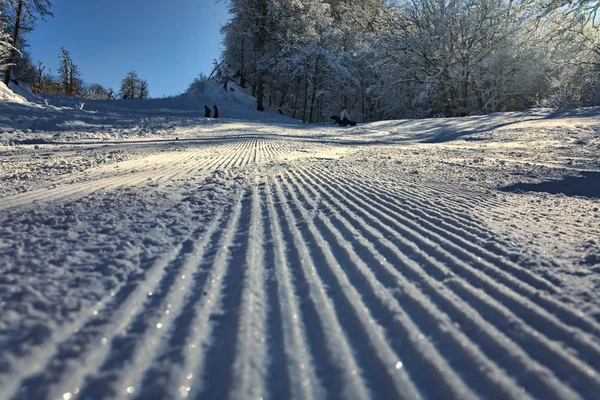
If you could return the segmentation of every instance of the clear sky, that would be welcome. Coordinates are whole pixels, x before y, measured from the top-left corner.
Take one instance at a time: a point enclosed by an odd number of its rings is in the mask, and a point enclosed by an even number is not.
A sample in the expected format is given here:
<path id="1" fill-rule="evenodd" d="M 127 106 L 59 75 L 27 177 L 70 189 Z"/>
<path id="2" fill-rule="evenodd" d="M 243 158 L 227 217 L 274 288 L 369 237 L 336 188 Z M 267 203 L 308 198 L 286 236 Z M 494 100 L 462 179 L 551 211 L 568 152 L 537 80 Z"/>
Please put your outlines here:
<path id="1" fill-rule="evenodd" d="M 127 72 L 135 70 L 141 78 L 149 82 L 150 96 L 155 97 L 182 93 L 200 72 L 207 74 L 211 72 L 213 59 L 220 58 L 222 50 L 220 28 L 228 19 L 228 1 L 197 0 L 53 0 L 53 17 L 49 17 L 46 22 L 39 20 L 37 27 L 28 37 L 34 62 L 41 61 L 55 73 L 58 67 L 58 55 L 62 46 L 69 50 L 73 60 L 80 68 L 85 83 L 99 83 L 118 91 L 121 80 Z"/>

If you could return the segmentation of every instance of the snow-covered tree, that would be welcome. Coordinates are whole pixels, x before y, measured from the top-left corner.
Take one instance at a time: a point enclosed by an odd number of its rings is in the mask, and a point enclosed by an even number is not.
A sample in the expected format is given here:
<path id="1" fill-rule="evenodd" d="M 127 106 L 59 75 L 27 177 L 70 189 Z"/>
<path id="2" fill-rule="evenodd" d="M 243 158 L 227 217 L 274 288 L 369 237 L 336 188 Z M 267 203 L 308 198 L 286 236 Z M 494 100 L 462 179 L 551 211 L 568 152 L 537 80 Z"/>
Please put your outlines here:
<path id="1" fill-rule="evenodd" d="M 109 92 L 106 88 L 99 84 L 91 84 L 89 85 L 84 85 L 82 88 L 82 97 L 89 99 L 98 100 L 109 100 Z"/>
<path id="2" fill-rule="evenodd" d="M 547 75 L 548 93 L 544 96 L 539 96 L 539 101 L 543 106 L 556 107 L 568 107 L 600 105 L 600 31 L 595 23 L 586 19 L 579 19 L 575 21 L 564 16 L 571 16 L 569 9 L 556 11 L 545 19 L 544 24 L 539 30 L 540 42 L 544 43 L 547 50 L 547 62 L 553 67 Z"/>
<path id="3" fill-rule="evenodd" d="M 136 98 L 137 89 L 139 80 L 139 78 L 136 72 L 132 71 L 127 74 L 125 78 L 122 80 L 120 89 L 119 94 L 122 99 L 128 100 L 132 100 Z"/>
<path id="4" fill-rule="evenodd" d="M 69 51 L 62 47 L 59 56 L 60 62 L 58 72 L 64 94 L 73 96 L 79 94 L 82 86 L 81 80 L 79 79 L 80 73 L 79 69 L 71 58 Z"/>
<path id="5" fill-rule="evenodd" d="M 437 115 L 455 116 L 509 109 L 521 109 L 532 105 L 533 97 L 547 90 L 545 79 L 555 65 L 546 57 L 550 50 L 540 38 L 536 21 L 529 17 L 526 8 L 515 2 L 500 0 L 424 0 L 407 2 L 399 5 L 389 34 L 381 36 L 379 42 L 379 63 L 384 77 L 378 89 L 389 117 L 413 117 Z"/>
<path id="6" fill-rule="evenodd" d="M 208 86 L 208 83 L 209 79 L 205 74 L 201 73 L 198 77 L 196 77 L 192 83 L 189 86 L 187 90 L 188 93 L 192 93 L 196 95 L 199 95 L 205 92 Z"/>
<path id="7" fill-rule="evenodd" d="M 65 94 L 69 94 L 69 79 L 70 69 L 72 62 L 69 51 L 62 47 L 59 56 L 60 61 L 58 71 L 60 80 L 61 80 L 64 95 Z"/>
<path id="8" fill-rule="evenodd" d="M 52 16 L 51 8 L 53 4 L 48 0 L 5 0 L 2 5 L 3 17 L 7 24 L 8 31 L 10 32 L 10 44 L 12 47 L 9 55 L 5 63 L 10 66 L 5 72 L 5 84 L 8 84 L 11 78 L 12 66 L 14 64 L 20 47 L 19 42 L 22 38 L 24 34 L 33 29 L 37 16 L 44 18 L 48 16 Z"/>
<path id="9" fill-rule="evenodd" d="M 223 57 L 235 72 L 242 86 L 249 82 L 257 99 L 257 108 L 264 108 L 265 100 L 295 116 L 299 113 L 306 122 L 326 119 L 333 108 L 337 109 L 350 98 L 355 99 L 360 87 L 356 65 L 364 53 L 363 36 L 382 30 L 386 7 L 381 0 L 357 0 L 353 2 L 312 0 L 231 0 L 232 19 L 224 28 L 226 50 Z"/>
<path id="10" fill-rule="evenodd" d="M 579 45 L 583 35 L 575 30 L 585 24 L 592 25 L 596 18 L 586 19 L 568 7 L 554 8 L 528 0 L 388 0 L 230 0 L 232 18 L 224 28 L 224 61 L 242 86 L 249 85 L 257 99 L 257 109 L 272 105 L 307 122 L 326 120 L 346 104 L 358 120 L 439 115 L 452 116 L 527 108 L 559 92 L 576 91 L 576 98 L 592 98 L 594 73 L 590 67 L 599 64 L 590 57 L 600 49 L 596 35 L 587 42 L 588 50 Z M 568 76 L 589 76 L 581 86 Z M 576 74 L 572 64 L 576 59 L 579 65 Z M 561 88 L 558 82 L 566 82 Z"/>
<path id="11" fill-rule="evenodd" d="M 22 47 L 17 54 L 14 64 L 12 77 L 17 80 L 25 83 L 31 86 L 33 85 L 35 80 L 36 74 L 36 67 L 33 61 L 32 56 L 30 51 Z"/>
<path id="12" fill-rule="evenodd" d="M 8 68 L 9 60 L 10 54 L 11 56 L 12 47 L 9 33 L 5 29 L 5 25 L 3 21 L 3 12 L 2 14 L 3 1 L 0 1 L 0 72 L 4 71 Z"/>
<path id="13" fill-rule="evenodd" d="M 148 82 L 145 80 L 140 80 L 138 86 L 138 99 L 145 100 L 149 98 L 149 93 Z"/>
<path id="14" fill-rule="evenodd" d="M 222 29 L 226 36 L 226 41 L 231 47 L 231 51 L 225 56 L 228 61 L 239 73 L 241 84 L 245 85 L 247 77 L 252 78 L 252 87 L 257 99 L 257 110 L 264 111 L 265 82 L 267 71 L 267 65 L 264 61 L 269 59 L 277 23 L 276 14 L 281 5 L 279 0 L 230 0 L 230 11 L 234 15 L 231 21 Z"/>
<path id="15" fill-rule="evenodd" d="M 122 79 L 119 95 L 122 99 L 128 100 L 143 99 L 148 99 L 149 95 L 148 82 L 145 80 L 141 80 L 136 72 L 132 71 L 127 74 L 125 78 Z"/>

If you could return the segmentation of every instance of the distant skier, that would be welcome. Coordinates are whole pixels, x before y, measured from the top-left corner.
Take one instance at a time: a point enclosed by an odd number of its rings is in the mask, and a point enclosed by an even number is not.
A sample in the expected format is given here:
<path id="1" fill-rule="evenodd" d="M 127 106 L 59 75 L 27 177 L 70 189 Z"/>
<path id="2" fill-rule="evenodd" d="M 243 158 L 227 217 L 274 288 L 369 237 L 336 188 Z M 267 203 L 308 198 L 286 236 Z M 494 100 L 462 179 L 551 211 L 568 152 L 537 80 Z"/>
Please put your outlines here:
<path id="1" fill-rule="evenodd" d="M 210 118 L 211 114 L 211 112 L 210 108 L 206 105 L 204 105 L 205 113 L 205 118 Z"/>
<path id="2" fill-rule="evenodd" d="M 214 111 L 213 115 L 215 119 L 218 118 L 219 118 L 219 110 L 217 106 L 218 105 L 214 105 L 213 107 Z"/>
<path id="3" fill-rule="evenodd" d="M 349 120 L 348 113 L 345 106 L 343 106 L 340 113 L 340 116 L 335 115 L 330 118 L 334 120 L 340 125 L 338 126 L 346 126 L 350 125 L 351 126 L 355 126 L 356 122 Z"/>

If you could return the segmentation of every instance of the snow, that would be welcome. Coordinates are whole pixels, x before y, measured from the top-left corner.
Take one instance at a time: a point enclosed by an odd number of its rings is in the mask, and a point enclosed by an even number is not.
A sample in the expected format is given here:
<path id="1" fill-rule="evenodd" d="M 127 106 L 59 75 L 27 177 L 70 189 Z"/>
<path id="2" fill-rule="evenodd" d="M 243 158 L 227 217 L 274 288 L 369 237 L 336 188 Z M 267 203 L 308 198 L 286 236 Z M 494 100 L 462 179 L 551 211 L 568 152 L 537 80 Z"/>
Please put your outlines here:
<path id="1" fill-rule="evenodd" d="M 228 92 L 212 80 L 205 93 L 198 95 L 187 93 L 172 98 L 131 101 L 116 100 L 106 101 L 81 99 L 60 95 L 47 95 L 42 98 L 31 94 L 23 84 L 17 85 L 24 94 L 29 93 L 27 98 L 6 92 L 6 101 L 0 102 L 0 144 L 8 144 L 23 141 L 51 142 L 122 140 L 128 140 L 144 138 L 155 138 L 196 137 L 196 130 L 204 127 L 210 129 L 229 129 L 226 123 L 234 121 L 251 122 L 255 121 L 279 123 L 287 125 L 299 125 L 298 121 L 280 114 L 274 109 L 268 109 L 262 113 L 255 110 L 255 101 L 236 85 L 230 84 Z M 219 105 L 220 119 L 204 118 L 204 105 Z"/>
<path id="2" fill-rule="evenodd" d="M 0 307 L 0 398 L 46 399 L 63 398 L 372 398 L 594 398 L 600 391 L 600 109 L 540 110 L 453 119 L 386 121 L 343 128 L 327 124 L 306 126 L 273 110 L 257 113 L 248 94 L 223 92 L 217 85 L 200 97 L 188 95 L 145 101 L 85 101 L 56 96 L 40 99 L 15 94 L 0 86 Z M 204 119 L 202 106 L 217 103 L 223 119 Z"/>
<path id="3" fill-rule="evenodd" d="M 25 104 L 29 104 L 28 100 L 23 96 L 19 94 L 19 91 L 9 89 L 4 82 L 0 82 L 0 100 L 6 108 L 9 103 Z"/>

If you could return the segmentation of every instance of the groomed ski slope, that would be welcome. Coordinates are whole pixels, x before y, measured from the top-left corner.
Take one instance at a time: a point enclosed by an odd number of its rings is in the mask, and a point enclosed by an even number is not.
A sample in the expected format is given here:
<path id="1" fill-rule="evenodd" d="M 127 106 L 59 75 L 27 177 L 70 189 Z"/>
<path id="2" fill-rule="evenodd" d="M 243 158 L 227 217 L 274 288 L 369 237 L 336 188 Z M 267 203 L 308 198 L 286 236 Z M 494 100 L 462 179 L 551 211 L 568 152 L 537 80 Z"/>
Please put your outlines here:
<path id="1" fill-rule="evenodd" d="M 525 136 L 521 126 L 506 132 L 489 130 L 472 140 L 427 145 L 418 140 L 392 144 L 363 137 L 373 133 L 377 126 L 358 127 L 342 132 L 326 127 L 296 131 L 280 125 L 231 124 L 229 133 L 218 138 L 205 126 L 195 138 L 119 143 L 4 147 L 5 171 L 39 155 L 38 171 L 54 171 L 25 185 L 6 172 L 0 205 L 0 399 L 226 399 L 370 399 L 592 399 L 600 397 L 600 301 L 597 294 L 599 224 L 598 197 L 506 190 L 515 182 L 546 181 L 582 174 L 592 180 L 600 167 L 597 157 L 595 119 L 577 121 L 588 147 L 578 147 L 564 139 L 564 120 Z M 86 154 L 99 156 L 108 149 L 127 158 L 105 159 L 62 173 L 57 165 L 80 165 Z"/>

